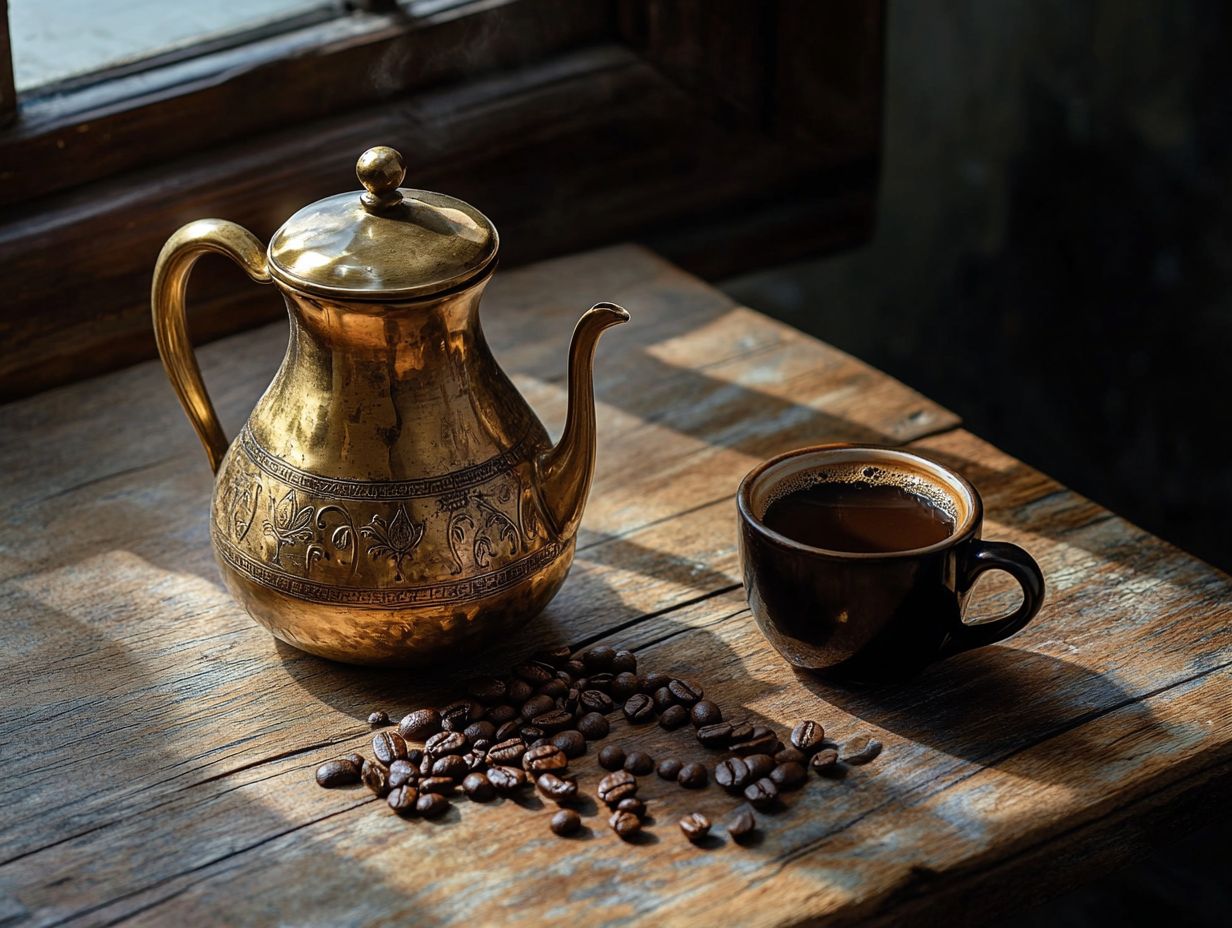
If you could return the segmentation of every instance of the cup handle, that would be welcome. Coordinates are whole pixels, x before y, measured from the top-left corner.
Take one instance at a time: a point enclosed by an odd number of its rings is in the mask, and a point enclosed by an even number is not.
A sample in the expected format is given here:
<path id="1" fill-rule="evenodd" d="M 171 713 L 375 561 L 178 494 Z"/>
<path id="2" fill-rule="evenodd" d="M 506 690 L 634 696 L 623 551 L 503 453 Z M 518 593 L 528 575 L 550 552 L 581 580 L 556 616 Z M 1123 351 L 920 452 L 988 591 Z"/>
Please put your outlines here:
<path id="1" fill-rule="evenodd" d="M 976 624 L 963 623 L 960 610 L 956 628 L 952 629 L 947 650 L 951 653 L 985 646 L 1012 636 L 1026 626 L 1037 613 L 1042 605 L 1045 593 L 1045 582 L 1037 562 L 1023 549 L 1013 544 L 1002 542 L 989 542 L 976 539 L 970 542 L 965 552 L 960 556 L 958 586 L 960 601 L 964 603 L 979 576 L 986 571 L 995 569 L 1007 572 L 1018 581 L 1022 589 L 1023 601 L 1015 612 L 1006 617 Z"/>
<path id="2" fill-rule="evenodd" d="M 271 281 L 263 245 L 249 232 L 235 223 L 216 219 L 205 219 L 190 223 L 177 230 L 165 244 L 157 260 L 151 291 L 152 316 L 157 346 L 167 375 L 179 400 L 204 447 L 212 470 L 216 473 L 227 450 L 228 443 L 204 384 L 188 334 L 185 310 L 186 287 L 190 271 L 199 257 L 210 252 L 226 255 L 239 264 L 254 281 L 265 284 Z"/>

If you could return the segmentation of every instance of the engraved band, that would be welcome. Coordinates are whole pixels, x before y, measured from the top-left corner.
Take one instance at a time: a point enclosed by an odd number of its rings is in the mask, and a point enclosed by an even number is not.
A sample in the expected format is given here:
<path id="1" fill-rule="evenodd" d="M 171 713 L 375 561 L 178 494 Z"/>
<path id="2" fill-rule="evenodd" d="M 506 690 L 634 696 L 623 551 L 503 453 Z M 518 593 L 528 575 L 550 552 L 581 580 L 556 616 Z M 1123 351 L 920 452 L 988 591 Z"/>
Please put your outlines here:
<path id="1" fill-rule="evenodd" d="M 381 500 L 436 496 L 480 485 L 512 469 L 526 459 L 533 429 L 528 429 L 516 443 L 501 454 L 480 463 L 441 476 L 399 481 L 367 481 L 319 476 L 293 467 L 274 456 L 259 444 L 246 424 L 240 433 L 237 444 L 251 463 L 268 475 L 285 484 L 327 498 L 351 500 Z"/>
<path id="2" fill-rule="evenodd" d="M 237 549 L 226 539 L 214 532 L 215 547 L 221 557 L 233 569 L 257 583 L 296 598 L 317 603 L 392 608 L 467 602 L 507 588 L 534 574 L 543 566 L 553 561 L 564 552 L 565 546 L 557 542 L 551 542 L 528 555 L 497 570 L 469 578 L 437 584 L 396 589 L 361 589 L 337 587 L 319 583 L 280 571 L 250 558 Z"/>

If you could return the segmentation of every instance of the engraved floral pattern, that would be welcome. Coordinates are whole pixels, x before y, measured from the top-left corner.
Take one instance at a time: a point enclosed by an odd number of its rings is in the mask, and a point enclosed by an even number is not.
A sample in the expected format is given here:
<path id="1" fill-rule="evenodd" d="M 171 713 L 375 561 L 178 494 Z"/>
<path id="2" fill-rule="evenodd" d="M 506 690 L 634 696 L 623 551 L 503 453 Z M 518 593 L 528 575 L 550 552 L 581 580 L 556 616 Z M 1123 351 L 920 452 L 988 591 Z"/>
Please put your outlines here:
<path id="1" fill-rule="evenodd" d="M 278 578 L 260 582 L 279 589 L 313 589 L 313 597 L 355 596 L 355 602 L 436 602 L 441 597 L 460 600 L 481 595 L 495 583 L 514 582 L 534 565 L 556 557 L 562 549 L 539 514 L 539 503 L 534 490 L 528 488 L 525 458 L 511 465 L 503 457 L 452 475 L 387 483 L 335 485 L 344 482 L 297 472 L 294 483 L 286 481 L 242 443 L 238 453 L 229 456 L 220 472 L 212 535 L 221 556 L 250 577 Z M 508 469 L 493 470 L 493 462 Z"/>
<path id="2" fill-rule="evenodd" d="M 393 517 L 388 522 L 379 515 L 373 515 L 370 523 L 360 528 L 360 533 L 373 542 L 366 549 L 370 558 L 388 560 L 395 568 L 395 581 L 402 582 L 403 561 L 410 557 L 423 538 L 425 527 L 423 522 L 415 522 L 408 516 L 404 504 L 399 504 Z"/>
<path id="3" fill-rule="evenodd" d="M 275 539 L 275 550 L 271 559 L 272 563 L 282 565 L 281 558 L 283 548 L 301 542 L 307 542 L 313 537 L 312 518 L 314 510 L 312 506 L 299 507 L 295 490 L 290 490 L 272 507 L 271 518 L 263 522 L 264 535 Z"/>
<path id="4" fill-rule="evenodd" d="M 353 577 L 358 565 L 358 547 L 355 543 L 356 533 L 352 517 L 345 507 L 337 504 L 328 504 L 318 508 L 316 514 L 316 526 L 323 533 L 328 533 L 328 537 L 336 552 L 350 552 L 349 575 Z M 332 557 L 322 543 L 313 543 L 308 546 L 305 555 L 305 574 L 311 574 L 313 565 L 322 559 L 328 559 Z M 333 516 L 338 521 L 331 534 L 329 530 L 330 519 L 326 516 Z"/>

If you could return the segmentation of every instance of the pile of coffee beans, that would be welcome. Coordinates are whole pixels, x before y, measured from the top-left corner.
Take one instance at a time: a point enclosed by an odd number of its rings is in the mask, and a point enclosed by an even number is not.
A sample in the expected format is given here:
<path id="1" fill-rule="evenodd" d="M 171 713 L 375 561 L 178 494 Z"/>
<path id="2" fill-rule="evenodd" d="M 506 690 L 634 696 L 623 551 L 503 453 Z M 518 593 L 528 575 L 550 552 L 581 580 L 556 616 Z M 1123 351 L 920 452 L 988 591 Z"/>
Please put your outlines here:
<path id="1" fill-rule="evenodd" d="M 659 673 L 639 674 L 635 654 L 600 644 L 575 655 L 570 648 L 551 649 L 513 667 L 507 677 L 476 677 L 465 685 L 465 697 L 440 708 L 420 708 L 405 715 L 394 730 L 379 730 L 372 738 L 372 759 L 353 753 L 325 762 L 315 771 L 318 785 L 330 788 L 362 783 L 399 815 L 437 818 L 448 812 L 459 791 L 470 801 L 484 804 L 500 796 L 516 796 L 532 786 L 544 801 L 557 807 L 549 822 L 550 831 L 564 837 L 581 831 L 581 786 L 569 763 L 587 752 L 588 743 L 609 737 L 613 728 L 608 715 L 619 712 L 633 729 L 656 721 L 667 732 L 691 726 L 699 747 L 724 754 L 712 767 L 694 758 L 656 758 L 636 747 L 609 742 L 598 753 L 598 763 L 605 771 L 594 792 L 608 812 L 607 824 L 621 839 L 636 840 L 646 820 L 648 806 L 638 795 L 640 778 L 652 774 L 689 790 L 705 789 L 711 781 L 743 802 L 725 823 L 727 834 L 738 843 L 750 841 L 758 824 L 752 810 L 771 812 L 780 806 L 782 794 L 805 786 L 810 766 L 820 777 L 841 778 L 849 768 L 872 762 L 883 746 L 870 736 L 857 736 L 840 745 L 829 739 L 822 724 L 808 719 L 793 726 L 786 745 L 771 727 L 730 719 L 696 682 Z M 679 820 L 680 831 L 695 845 L 713 840 L 710 819 L 695 810 Z M 393 723 L 384 711 L 373 711 L 368 725 L 384 729 Z"/>

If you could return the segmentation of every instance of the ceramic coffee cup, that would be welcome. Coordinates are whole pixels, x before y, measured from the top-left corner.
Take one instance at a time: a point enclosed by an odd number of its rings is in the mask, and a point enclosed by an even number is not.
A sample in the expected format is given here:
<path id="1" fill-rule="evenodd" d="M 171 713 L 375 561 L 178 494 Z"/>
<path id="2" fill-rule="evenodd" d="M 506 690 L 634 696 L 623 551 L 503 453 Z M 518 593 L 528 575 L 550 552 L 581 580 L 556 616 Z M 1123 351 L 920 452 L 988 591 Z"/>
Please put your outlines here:
<path id="1" fill-rule="evenodd" d="M 1015 544 L 981 541 L 983 506 L 978 492 L 963 476 L 920 454 L 877 446 L 827 445 L 791 451 L 756 466 L 742 481 L 737 495 L 741 565 L 750 608 L 762 632 L 787 661 L 798 667 L 833 677 L 858 680 L 892 679 L 912 675 L 933 660 L 1005 639 L 1022 629 L 1036 615 L 1044 599 L 1044 579 L 1034 558 Z M 810 546 L 773 530 L 763 521 L 767 510 L 777 499 L 819 480 L 833 479 L 837 468 L 846 474 L 893 475 L 901 486 L 915 486 L 945 507 L 952 519 L 952 531 L 941 540 L 922 548 L 868 552 L 831 550 Z M 1001 618 L 968 625 L 962 617 L 975 580 L 987 570 L 1004 570 L 1021 584 L 1023 601 L 1015 611 Z"/>

